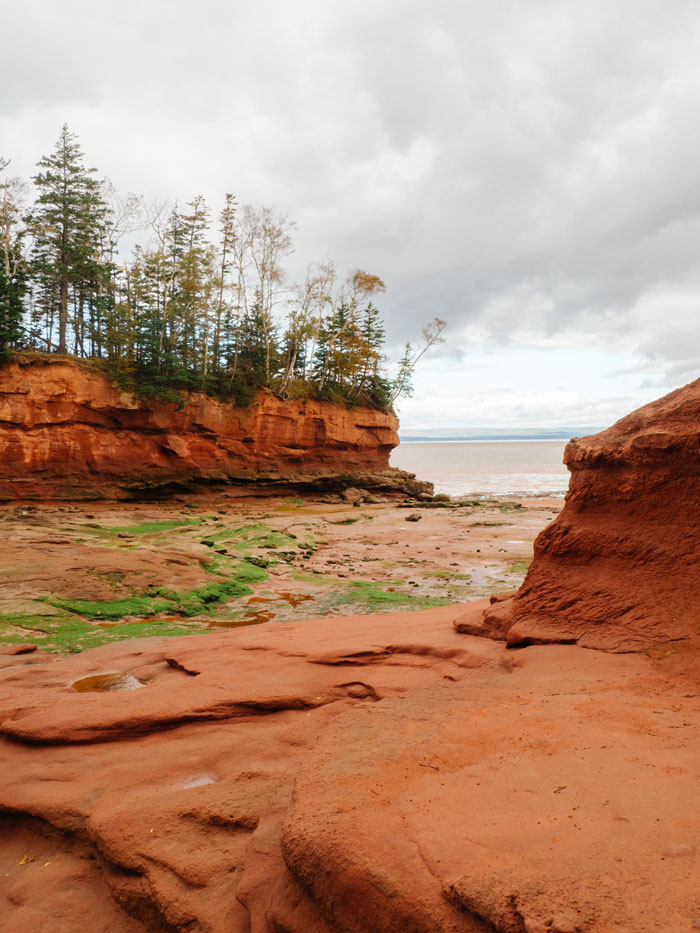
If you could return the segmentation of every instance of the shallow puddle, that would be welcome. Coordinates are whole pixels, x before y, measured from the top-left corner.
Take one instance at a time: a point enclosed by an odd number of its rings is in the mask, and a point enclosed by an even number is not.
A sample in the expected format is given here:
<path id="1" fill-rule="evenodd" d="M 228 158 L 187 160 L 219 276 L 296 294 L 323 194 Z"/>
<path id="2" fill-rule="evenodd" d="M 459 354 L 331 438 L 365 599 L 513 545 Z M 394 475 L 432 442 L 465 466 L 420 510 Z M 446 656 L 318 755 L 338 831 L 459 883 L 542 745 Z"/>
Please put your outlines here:
<path id="1" fill-rule="evenodd" d="M 282 600 L 288 604 L 291 608 L 296 608 L 303 602 L 314 599 L 312 595 L 302 593 L 280 592 L 267 596 L 252 596 L 247 601 L 247 605 L 252 605 L 257 603 L 272 602 Z"/>
<path id="2" fill-rule="evenodd" d="M 274 620 L 276 616 L 276 612 L 272 605 L 282 601 L 295 610 L 299 605 L 314 598 L 312 595 L 302 593 L 280 592 L 268 596 L 258 595 L 249 597 L 246 602 L 246 607 L 252 607 L 239 619 L 234 621 L 220 620 L 214 620 L 208 621 L 208 625 L 214 627 L 233 628 L 261 624 Z M 265 604 L 270 608 L 262 608 Z M 251 608 L 256 606 L 262 606 L 260 608 Z"/>
<path id="3" fill-rule="evenodd" d="M 131 674 L 123 672 L 111 672 L 103 674 L 93 675 L 78 680 L 71 684 L 72 688 L 79 692 L 106 692 L 125 691 L 137 689 L 145 685 Z"/>
<path id="4" fill-rule="evenodd" d="M 214 775 L 207 773 L 195 775 L 187 779 L 177 785 L 182 789 L 188 789 L 201 786 L 213 784 L 217 782 L 217 779 Z"/>

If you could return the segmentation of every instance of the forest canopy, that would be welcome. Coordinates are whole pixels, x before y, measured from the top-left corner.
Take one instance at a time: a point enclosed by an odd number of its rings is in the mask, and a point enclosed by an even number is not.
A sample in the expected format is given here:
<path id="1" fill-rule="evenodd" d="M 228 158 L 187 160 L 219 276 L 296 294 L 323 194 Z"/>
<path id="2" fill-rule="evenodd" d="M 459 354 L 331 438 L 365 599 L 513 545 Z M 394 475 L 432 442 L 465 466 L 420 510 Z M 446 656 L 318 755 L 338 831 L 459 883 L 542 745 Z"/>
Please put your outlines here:
<path id="1" fill-rule="evenodd" d="M 8 161 L 0 157 L 0 362 L 18 350 L 70 355 L 99 361 L 109 375 L 143 395 L 177 399 L 181 390 L 200 391 L 246 405 L 262 386 L 284 397 L 312 397 L 389 409 L 400 395 L 410 395 L 413 368 L 426 349 L 441 340 L 445 323 L 436 318 L 423 329 L 423 343 L 417 349 L 408 344 L 394 376 L 388 377 L 384 352 L 385 329 L 375 302 L 386 287 L 380 277 L 357 269 L 340 278 L 332 261 L 309 266 L 303 283 L 289 284 L 283 262 L 293 250 L 294 220 L 273 208 L 241 205 L 228 193 L 216 217 L 200 194 L 182 206 L 150 203 L 134 195 L 123 196 L 86 165 L 77 138 L 64 124 L 52 153 L 39 160 L 33 181 L 34 201 L 28 204 L 31 188 L 24 180 L 7 177 Z M 146 230 L 148 245 L 136 245 L 125 260 L 119 252 L 120 241 Z"/>

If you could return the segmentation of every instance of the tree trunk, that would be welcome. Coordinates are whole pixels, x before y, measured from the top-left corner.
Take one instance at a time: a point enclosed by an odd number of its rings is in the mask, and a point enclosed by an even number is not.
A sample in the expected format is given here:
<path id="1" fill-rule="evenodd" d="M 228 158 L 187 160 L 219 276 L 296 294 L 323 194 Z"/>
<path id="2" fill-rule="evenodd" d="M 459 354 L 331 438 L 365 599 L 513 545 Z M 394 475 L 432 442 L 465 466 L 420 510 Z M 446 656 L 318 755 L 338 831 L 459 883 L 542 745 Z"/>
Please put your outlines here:
<path id="1" fill-rule="evenodd" d="M 59 335 L 58 352 L 64 354 L 67 352 L 67 344 L 68 304 L 68 281 L 66 277 L 62 276 L 60 282 L 59 309 Z"/>

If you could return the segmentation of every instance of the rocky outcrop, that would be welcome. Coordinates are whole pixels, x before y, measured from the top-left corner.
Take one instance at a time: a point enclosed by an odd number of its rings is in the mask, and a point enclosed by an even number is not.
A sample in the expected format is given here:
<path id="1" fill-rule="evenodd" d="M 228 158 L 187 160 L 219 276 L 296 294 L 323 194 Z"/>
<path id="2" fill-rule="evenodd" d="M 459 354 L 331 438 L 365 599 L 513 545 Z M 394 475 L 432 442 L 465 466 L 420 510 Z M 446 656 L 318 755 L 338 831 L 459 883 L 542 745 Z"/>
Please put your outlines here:
<path id="1" fill-rule="evenodd" d="M 615 651 L 636 651 L 660 645 L 700 640 L 697 580 L 700 573 L 700 379 L 632 413 L 598 435 L 570 441 L 564 459 L 572 475 L 564 509 L 534 542 L 534 561 L 516 598 L 491 606 L 482 619 L 465 618 L 457 623 L 459 630 L 506 639 L 511 646 L 560 642 Z"/>
<path id="2" fill-rule="evenodd" d="M 389 468 L 389 453 L 398 444 L 397 421 L 393 414 L 360 407 L 350 410 L 335 404 L 310 400 L 281 400 L 269 392 L 260 392 L 251 406 L 241 409 L 201 394 L 188 394 L 181 403 L 146 401 L 120 389 L 97 370 L 62 358 L 48 358 L 8 364 L 0 368 L 0 499 L 131 497 L 212 483 L 239 484 L 277 492 L 286 485 L 301 489 L 341 489 L 349 485 L 414 493 L 433 489 L 410 474 Z"/>
<path id="3" fill-rule="evenodd" d="M 321 619 L 184 638 L 132 640 L 58 660 L 18 642 L 0 653 L 0 897 L 7 931 L 134 933 L 145 930 L 234 933 L 690 933 L 700 927 L 700 811 L 692 803 L 700 793 L 700 648 L 693 599 L 698 544 L 697 501 L 700 383 L 696 383 L 567 448 L 572 481 L 565 510 L 538 539 L 535 561 L 518 595 L 406 614 Z"/>
<path id="4" fill-rule="evenodd" d="M 224 933 L 559 933 L 692 933 L 698 914 L 699 783 L 700 711 L 697 698 L 698 654 L 661 658 L 607 654 L 571 646 L 543 646 L 512 652 L 494 640 L 458 635 L 451 624 L 464 607 L 451 606 L 415 613 L 326 619 L 185 638 L 135 640 L 99 648 L 59 661 L 35 653 L 0 656 L 0 894 L 4 931 L 118 933 L 148 930 Z"/>

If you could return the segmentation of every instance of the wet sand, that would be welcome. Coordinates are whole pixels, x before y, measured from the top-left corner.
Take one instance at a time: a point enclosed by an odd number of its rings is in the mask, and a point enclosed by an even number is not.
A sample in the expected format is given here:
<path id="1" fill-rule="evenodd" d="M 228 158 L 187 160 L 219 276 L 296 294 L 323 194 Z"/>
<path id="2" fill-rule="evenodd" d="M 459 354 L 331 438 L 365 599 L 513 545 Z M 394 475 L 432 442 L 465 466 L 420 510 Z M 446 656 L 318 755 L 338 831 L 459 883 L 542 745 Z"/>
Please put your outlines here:
<path id="1" fill-rule="evenodd" d="M 533 539 L 561 509 L 561 499 L 529 499 L 471 502 L 438 507 L 392 502 L 362 502 L 359 506 L 331 497 L 240 499 L 222 497 L 161 503 L 7 505 L 0 510 L 0 528 L 4 537 L 2 577 L 0 583 L 0 643 L 32 642 L 60 655 L 129 637 L 183 634 L 244 626 L 342 615 L 418 609 L 467 601 L 518 588 L 531 560 Z"/>

